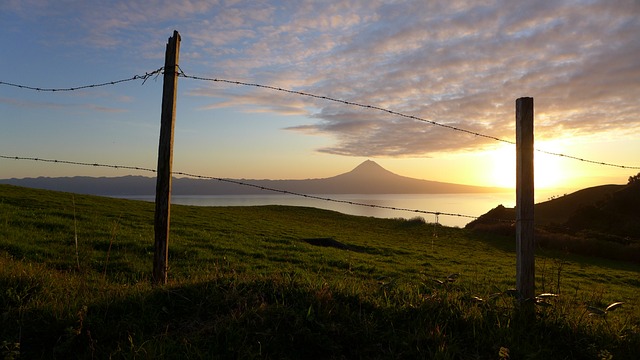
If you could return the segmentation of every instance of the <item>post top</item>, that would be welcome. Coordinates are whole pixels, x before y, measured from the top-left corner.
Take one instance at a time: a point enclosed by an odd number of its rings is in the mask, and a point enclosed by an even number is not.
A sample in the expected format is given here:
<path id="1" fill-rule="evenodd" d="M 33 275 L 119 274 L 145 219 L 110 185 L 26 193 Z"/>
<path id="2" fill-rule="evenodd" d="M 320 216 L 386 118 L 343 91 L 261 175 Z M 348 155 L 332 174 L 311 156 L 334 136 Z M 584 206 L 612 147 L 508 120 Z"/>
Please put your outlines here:
<path id="1" fill-rule="evenodd" d="M 178 31 L 174 29 L 172 37 L 169 38 L 169 42 L 170 42 L 172 38 L 178 40 L 176 41 L 181 41 L 181 37 Z"/>

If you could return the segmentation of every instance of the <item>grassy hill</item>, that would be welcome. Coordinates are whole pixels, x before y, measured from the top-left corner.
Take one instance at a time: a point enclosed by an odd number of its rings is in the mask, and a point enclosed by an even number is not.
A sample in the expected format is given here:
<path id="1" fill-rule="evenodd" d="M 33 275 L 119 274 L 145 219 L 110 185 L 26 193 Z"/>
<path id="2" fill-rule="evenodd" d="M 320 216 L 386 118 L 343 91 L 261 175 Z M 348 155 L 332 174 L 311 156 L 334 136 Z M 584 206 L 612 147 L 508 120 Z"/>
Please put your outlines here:
<path id="1" fill-rule="evenodd" d="M 538 225 L 543 225 L 562 224 L 567 222 L 575 211 L 583 207 L 599 203 L 605 201 L 608 197 L 626 187 L 623 185 L 602 185 L 584 189 L 537 204 L 536 205 L 536 221 Z"/>
<path id="2" fill-rule="evenodd" d="M 537 304 L 534 319 L 521 316 L 509 289 L 514 286 L 515 260 L 512 237 L 491 236 L 427 223 L 419 219 L 399 220 L 350 216 L 320 209 L 278 206 L 250 207 L 172 207 L 170 246 L 170 283 L 163 287 L 150 286 L 153 247 L 153 204 L 0 185 L 0 354 L 6 358 L 290 358 L 419 358 L 464 359 L 529 358 L 634 359 L 640 346 L 640 265 L 539 250 L 536 259 L 537 292 L 559 294 Z M 625 302 L 620 308 L 603 311 L 610 303 Z"/>
<path id="3" fill-rule="evenodd" d="M 603 185 L 585 189 L 535 205 L 536 242 L 539 246 L 612 259 L 640 263 L 640 181 L 624 185 Z M 515 229 L 512 223 L 506 222 L 515 220 L 515 209 L 498 206 L 465 227 L 493 234 L 515 235 Z"/>

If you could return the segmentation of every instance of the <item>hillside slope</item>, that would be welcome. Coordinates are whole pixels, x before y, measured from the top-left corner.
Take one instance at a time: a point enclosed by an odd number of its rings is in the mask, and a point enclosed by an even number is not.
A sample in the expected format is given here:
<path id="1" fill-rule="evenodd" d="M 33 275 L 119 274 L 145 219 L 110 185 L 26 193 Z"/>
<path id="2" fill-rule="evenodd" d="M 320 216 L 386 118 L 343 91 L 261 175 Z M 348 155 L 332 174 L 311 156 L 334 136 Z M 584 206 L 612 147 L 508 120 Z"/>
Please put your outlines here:
<path id="1" fill-rule="evenodd" d="M 0 357 L 34 359 L 106 359 L 110 358 L 193 359 L 494 359 L 505 353 L 514 359 L 603 359 L 636 359 L 640 341 L 640 298 L 639 265 L 541 252 L 536 255 L 539 293 L 550 292 L 561 295 L 536 308 L 535 324 L 520 316 L 513 295 L 515 258 L 512 238 L 479 235 L 459 228 L 448 228 L 419 221 L 351 216 L 313 208 L 278 206 L 234 207 L 172 206 L 169 254 L 169 285 L 152 287 L 149 277 L 152 269 L 154 204 L 146 202 L 55 192 L 0 184 Z M 587 315 L 617 301 L 625 304 L 605 317 Z"/>
<path id="2" fill-rule="evenodd" d="M 596 255 L 621 260 L 640 262 L 640 182 L 626 185 L 606 185 L 589 188 L 535 205 L 534 211 L 536 231 L 536 240 L 539 245 L 589 255 Z M 515 209 L 500 205 L 468 224 L 466 228 L 494 233 L 514 235 Z"/>
<path id="3" fill-rule="evenodd" d="M 546 227 L 563 228 L 574 231 L 590 230 L 604 232 L 620 236 L 630 236 L 640 239 L 640 183 L 631 185 L 605 185 L 587 188 L 555 199 L 536 204 L 534 209 L 536 226 Z M 515 212 L 513 208 L 506 208 L 498 206 L 466 226 L 471 229 L 478 224 L 490 223 L 497 219 L 504 220 L 515 220 Z"/>

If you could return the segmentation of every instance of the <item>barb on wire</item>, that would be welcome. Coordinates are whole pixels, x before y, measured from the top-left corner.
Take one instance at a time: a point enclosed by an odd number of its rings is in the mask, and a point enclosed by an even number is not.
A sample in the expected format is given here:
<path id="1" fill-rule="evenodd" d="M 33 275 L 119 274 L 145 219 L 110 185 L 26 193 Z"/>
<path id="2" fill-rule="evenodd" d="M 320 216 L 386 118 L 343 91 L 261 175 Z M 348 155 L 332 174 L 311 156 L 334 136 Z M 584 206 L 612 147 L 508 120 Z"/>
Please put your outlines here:
<path id="1" fill-rule="evenodd" d="M 256 188 L 263 190 L 312 199 L 320 200 L 329 202 L 349 204 L 350 205 L 367 207 L 398 211 L 403 211 L 424 214 L 432 214 L 437 216 L 442 215 L 448 216 L 475 219 L 479 218 L 475 216 L 454 213 L 431 211 L 396 207 L 362 203 L 352 201 L 335 199 L 285 190 L 262 186 L 231 179 L 213 177 L 174 171 L 171 175 L 180 175 L 194 178 L 214 180 L 244 186 Z M 118 169 L 125 169 L 150 172 L 156 173 L 156 170 L 148 168 L 131 166 L 81 162 L 73 161 L 50 159 L 46 159 L 34 157 L 25 157 L 0 155 L 1 159 L 24 160 L 53 163 L 67 164 L 85 166 L 102 167 Z"/>
<path id="2" fill-rule="evenodd" d="M 143 80 L 141 85 L 144 85 L 149 78 L 153 76 L 155 81 L 162 72 L 163 74 L 164 67 L 162 67 L 152 72 L 148 73 L 145 72 L 145 75 L 138 77 L 138 79 L 142 78 Z"/>
<path id="3" fill-rule="evenodd" d="M 45 88 L 35 87 L 24 85 L 0 81 L 0 85 L 4 85 L 23 89 L 46 92 L 55 92 L 74 91 L 82 89 L 99 87 L 118 84 L 121 83 L 136 80 L 143 80 L 142 84 L 144 84 L 148 78 L 161 73 L 164 67 L 158 69 L 150 72 L 145 72 L 145 75 L 135 75 L 129 78 L 101 83 L 85 85 L 75 87 L 63 88 Z"/>
<path id="4" fill-rule="evenodd" d="M 508 140 L 445 124 L 415 116 L 402 113 L 377 106 L 358 103 L 310 93 L 261 84 L 216 78 L 210 78 L 188 75 L 178 66 L 179 71 L 178 76 L 195 80 L 217 82 L 226 83 L 236 85 L 253 87 L 277 91 L 339 103 L 352 106 L 381 111 L 392 115 L 423 122 L 436 126 L 452 130 L 512 145 L 516 145 L 516 141 Z M 596 161 L 574 156 L 552 152 L 536 148 L 535 151 L 547 154 L 599 165 L 614 167 L 625 169 L 640 169 L 640 166 L 632 166 Z"/>

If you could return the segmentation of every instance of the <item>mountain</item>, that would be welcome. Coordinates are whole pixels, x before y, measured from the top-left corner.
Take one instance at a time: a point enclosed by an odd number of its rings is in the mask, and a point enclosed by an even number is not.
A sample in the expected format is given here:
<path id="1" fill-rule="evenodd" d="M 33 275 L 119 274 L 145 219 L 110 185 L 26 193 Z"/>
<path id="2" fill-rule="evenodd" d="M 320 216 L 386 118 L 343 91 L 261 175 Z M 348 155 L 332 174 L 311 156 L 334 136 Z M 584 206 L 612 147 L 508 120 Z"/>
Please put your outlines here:
<path id="1" fill-rule="evenodd" d="M 367 160 L 349 172 L 329 178 L 316 180 L 311 180 L 305 185 L 313 185 L 313 193 L 318 193 L 387 194 L 414 194 L 429 193 L 433 194 L 444 193 L 465 193 L 498 192 L 505 191 L 504 189 L 480 187 L 417 179 L 401 176 L 391 172 L 385 169 L 373 161 Z"/>
<path id="2" fill-rule="evenodd" d="M 480 187 L 416 179 L 398 175 L 385 169 L 373 161 L 368 159 L 349 172 L 328 178 L 297 180 L 266 180 L 173 178 L 173 195 L 217 195 L 274 193 L 263 188 L 269 188 L 298 193 L 311 194 L 426 194 L 461 193 L 502 192 L 506 190 L 501 188 Z M 0 183 L 52 190 L 99 195 L 155 195 L 155 178 L 139 176 L 124 176 L 122 177 L 64 177 L 52 178 L 46 177 L 0 180 Z M 239 182 L 251 185 L 249 186 L 237 184 Z"/>

